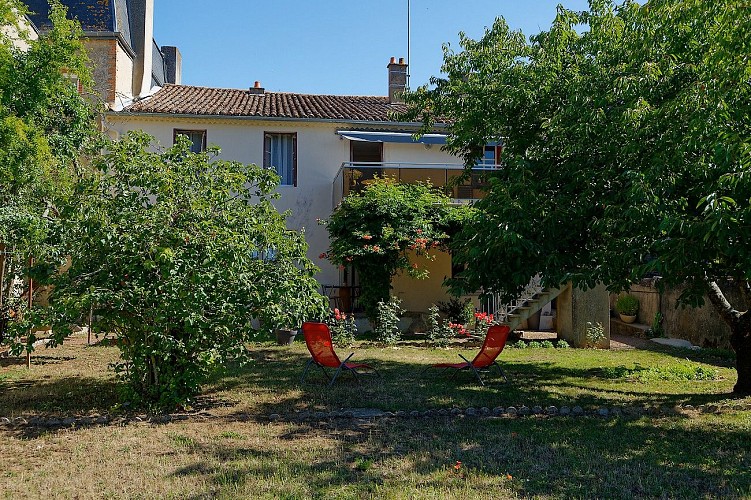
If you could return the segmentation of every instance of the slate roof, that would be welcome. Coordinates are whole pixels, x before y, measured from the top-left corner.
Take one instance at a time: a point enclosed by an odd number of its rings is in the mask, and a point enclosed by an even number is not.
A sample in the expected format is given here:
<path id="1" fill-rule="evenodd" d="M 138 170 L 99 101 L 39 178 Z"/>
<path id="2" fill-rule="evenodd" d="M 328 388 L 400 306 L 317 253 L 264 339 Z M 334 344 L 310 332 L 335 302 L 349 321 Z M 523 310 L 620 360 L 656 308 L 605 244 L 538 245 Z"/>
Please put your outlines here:
<path id="1" fill-rule="evenodd" d="M 396 121 L 390 113 L 407 111 L 405 104 L 389 104 L 388 97 L 374 96 L 356 96 L 316 95 L 292 93 L 270 92 L 258 93 L 253 90 L 241 89 L 227 89 L 167 84 L 151 97 L 137 102 L 124 109 L 123 113 L 141 113 L 271 118 L 312 119 L 385 122 Z"/>
<path id="2" fill-rule="evenodd" d="M 133 46 L 130 32 L 129 9 L 128 0 L 64 0 L 60 2 L 68 8 L 68 17 L 79 21 L 84 31 L 93 32 L 120 32 L 127 43 Z M 22 0 L 27 6 L 29 10 L 29 17 L 36 27 L 41 30 L 50 28 L 49 13 L 50 8 L 47 0 Z"/>

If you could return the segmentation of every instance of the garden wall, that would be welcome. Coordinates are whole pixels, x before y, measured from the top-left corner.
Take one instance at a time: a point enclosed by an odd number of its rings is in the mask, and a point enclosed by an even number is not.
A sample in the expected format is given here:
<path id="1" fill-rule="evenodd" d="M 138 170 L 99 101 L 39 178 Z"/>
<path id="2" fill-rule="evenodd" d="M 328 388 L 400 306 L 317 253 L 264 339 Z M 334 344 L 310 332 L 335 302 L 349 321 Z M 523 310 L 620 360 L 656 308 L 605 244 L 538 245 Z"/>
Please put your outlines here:
<path id="1" fill-rule="evenodd" d="M 695 308 L 675 306 L 682 291 L 682 287 L 666 288 L 661 294 L 656 286 L 656 279 L 650 279 L 631 286 L 630 293 L 640 299 L 640 307 L 637 317 L 637 322 L 651 326 L 657 312 L 661 312 L 663 316 L 662 326 L 667 337 L 684 339 L 702 347 L 714 347 L 730 349 L 730 329 L 716 312 L 707 297 L 703 306 Z M 740 298 L 735 290 L 727 283 L 719 283 L 731 304 L 740 304 Z M 612 311 L 619 294 L 610 294 L 610 304 Z"/>

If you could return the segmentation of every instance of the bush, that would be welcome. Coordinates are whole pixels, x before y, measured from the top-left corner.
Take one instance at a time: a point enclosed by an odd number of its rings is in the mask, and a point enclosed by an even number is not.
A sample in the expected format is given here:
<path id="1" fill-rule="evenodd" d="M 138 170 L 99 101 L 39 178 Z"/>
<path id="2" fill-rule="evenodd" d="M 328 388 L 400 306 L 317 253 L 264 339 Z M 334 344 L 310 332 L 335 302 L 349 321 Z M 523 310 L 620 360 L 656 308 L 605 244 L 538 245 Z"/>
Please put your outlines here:
<path id="1" fill-rule="evenodd" d="M 428 320 L 427 318 L 428 329 L 427 333 L 429 341 L 435 346 L 440 347 L 445 347 L 449 344 L 453 331 L 446 323 L 441 320 L 438 307 L 434 304 L 429 309 Z"/>
<path id="2" fill-rule="evenodd" d="M 327 323 L 330 329 L 332 336 L 332 340 L 335 345 L 341 347 L 346 347 L 351 345 L 354 343 L 357 332 L 357 327 L 354 315 L 348 315 L 340 312 L 337 307 L 332 313 Z"/>
<path id="3" fill-rule="evenodd" d="M 548 340 L 543 340 L 545 341 L 540 342 L 540 347 L 543 348 L 550 349 L 555 347 L 553 343 L 552 342 Z"/>
<path id="4" fill-rule="evenodd" d="M 379 301 L 377 305 L 377 322 L 374 331 L 378 340 L 384 345 L 389 346 L 394 346 L 401 339 L 401 332 L 398 326 L 401 314 L 404 312 L 400 306 L 401 300 L 396 297 L 391 297 L 388 302 Z"/>
<path id="5" fill-rule="evenodd" d="M 565 349 L 570 348 L 570 344 L 567 341 L 563 340 L 558 340 L 556 344 L 556 348 L 563 349 Z"/>
<path id="6" fill-rule="evenodd" d="M 474 309 L 471 299 L 468 298 L 463 300 L 456 298 L 452 298 L 447 302 L 439 302 L 438 307 L 439 311 L 445 314 L 451 322 L 461 324 L 468 324 L 473 319 Z"/>
<path id="7" fill-rule="evenodd" d="M 524 349 L 528 348 L 528 347 L 527 343 L 522 340 L 520 340 L 511 345 L 511 347 L 515 348 Z"/>
<path id="8" fill-rule="evenodd" d="M 635 297 L 629 294 L 625 294 L 620 296 L 617 300 L 615 306 L 618 313 L 627 316 L 635 316 L 639 309 L 639 300 Z"/>
<path id="9" fill-rule="evenodd" d="M 595 323 L 587 322 L 586 325 L 586 333 L 587 347 L 593 348 L 597 348 L 606 338 L 603 325 L 599 322 Z"/>

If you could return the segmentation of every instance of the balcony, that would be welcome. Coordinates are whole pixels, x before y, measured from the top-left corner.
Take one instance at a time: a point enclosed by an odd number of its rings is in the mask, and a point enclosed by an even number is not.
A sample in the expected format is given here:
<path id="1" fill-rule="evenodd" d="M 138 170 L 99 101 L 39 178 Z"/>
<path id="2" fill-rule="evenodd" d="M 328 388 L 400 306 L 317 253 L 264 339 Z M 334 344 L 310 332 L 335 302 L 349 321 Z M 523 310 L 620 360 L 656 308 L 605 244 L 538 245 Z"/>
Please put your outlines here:
<path id="1" fill-rule="evenodd" d="M 498 170 L 502 166 L 484 164 L 473 167 L 471 177 L 459 183 L 458 179 L 464 171 L 464 165 L 459 164 L 386 162 L 344 162 L 338 172 L 333 184 L 333 207 L 338 206 L 342 199 L 353 192 L 358 193 L 376 177 L 388 177 L 404 183 L 415 183 L 421 181 L 430 181 L 433 186 L 440 188 L 457 204 L 466 204 L 484 197 L 488 174 Z"/>

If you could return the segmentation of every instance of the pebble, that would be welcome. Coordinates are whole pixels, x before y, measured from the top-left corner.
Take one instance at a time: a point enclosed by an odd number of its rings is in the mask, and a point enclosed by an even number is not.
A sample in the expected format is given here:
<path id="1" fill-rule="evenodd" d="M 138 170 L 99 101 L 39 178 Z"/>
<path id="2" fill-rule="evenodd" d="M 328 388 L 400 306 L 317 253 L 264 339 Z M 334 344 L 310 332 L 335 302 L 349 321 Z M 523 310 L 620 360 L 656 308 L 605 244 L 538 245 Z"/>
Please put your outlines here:
<path id="1" fill-rule="evenodd" d="M 0 417 L 0 424 L 6 425 L 11 423 L 11 421 L 10 419 L 6 417 L 2 417 L 1 419 Z"/>
<path id="2" fill-rule="evenodd" d="M 498 407 L 494 407 L 492 411 L 493 415 L 499 416 L 505 414 L 506 412 L 505 408 L 500 406 Z"/>
<path id="3" fill-rule="evenodd" d="M 46 425 L 46 426 L 51 427 L 56 427 L 61 425 L 61 421 L 59 419 L 55 418 L 51 418 L 47 420 Z"/>
<path id="4" fill-rule="evenodd" d="M 612 409 L 611 410 L 611 415 L 613 416 L 620 417 L 622 414 L 623 413 L 621 409 L 619 408 L 614 408 Z"/>
<path id="5" fill-rule="evenodd" d="M 95 419 L 95 423 L 98 424 L 107 424 L 109 421 L 108 417 L 104 416 L 100 416 Z"/>
<path id="6" fill-rule="evenodd" d="M 510 416 L 516 416 L 518 413 L 517 407 L 511 406 L 507 408 L 507 414 Z"/>
<path id="7" fill-rule="evenodd" d="M 541 414 L 543 410 L 542 407 L 538 406 L 534 406 L 531 411 L 532 411 L 533 414 Z"/>
<path id="8" fill-rule="evenodd" d="M 455 408 L 451 409 L 451 415 L 456 416 L 460 415 L 462 414 L 462 410 L 458 408 Z"/>
<path id="9" fill-rule="evenodd" d="M 465 410 L 465 414 L 468 416 L 476 416 L 477 414 L 477 410 L 475 409 L 476 408 L 470 407 Z"/>
<path id="10" fill-rule="evenodd" d="M 388 412 L 384 412 L 383 415 L 385 417 L 395 417 L 395 413 L 387 411 Z"/>
<path id="11" fill-rule="evenodd" d="M 567 406 L 562 406 L 560 409 L 559 414 L 565 416 L 567 416 L 571 414 L 571 409 Z"/>
<path id="12" fill-rule="evenodd" d="M 558 410 L 557 407 L 553 406 L 550 406 L 546 408 L 546 413 L 549 415 L 554 415 L 558 414 Z"/>
<path id="13" fill-rule="evenodd" d="M 420 412 L 418 411 L 411 411 L 409 415 L 412 418 L 416 418 L 420 417 Z"/>
<path id="14" fill-rule="evenodd" d="M 275 413 L 270 415 L 269 416 L 269 420 L 273 421 L 277 421 L 281 419 L 281 415 Z"/>
<path id="15" fill-rule="evenodd" d="M 327 414 L 324 412 L 320 412 L 320 411 L 314 413 L 314 417 L 317 419 L 322 419 L 326 418 Z"/>
<path id="16" fill-rule="evenodd" d="M 575 415 L 579 416 L 584 414 L 584 412 L 583 408 L 579 406 L 575 406 L 572 410 L 573 415 Z"/>
<path id="17" fill-rule="evenodd" d="M 439 416 L 445 416 L 449 415 L 449 410 L 442 408 L 443 409 L 439 409 L 437 412 Z"/>
<path id="18" fill-rule="evenodd" d="M 528 407 L 523 405 L 518 410 L 518 414 L 523 415 L 528 415 L 530 414 L 530 410 Z"/>
<path id="19" fill-rule="evenodd" d="M 395 413 L 396 418 L 397 417 L 399 417 L 401 418 L 406 416 L 407 414 L 405 411 L 401 410 L 400 410 Z"/>
<path id="20" fill-rule="evenodd" d="M 71 426 L 75 424 L 76 422 L 76 420 L 74 418 L 70 417 L 63 419 L 62 424 L 65 426 Z"/>
<path id="21" fill-rule="evenodd" d="M 492 412 L 491 411 L 488 407 L 481 407 L 480 409 L 480 413 L 483 415 L 488 415 Z"/>
<path id="22" fill-rule="evenodd" d="M 17 425 L 25 425 L 28 423 L 27 420 L 22 417 L 17 417 L 14 419 L 14 423 Z"/>
<path id="23" fill-rule="evenodd" d="M 598 413 L 599 416 L 606 417 L 609 415 L 609 411 L 608 408 L 602 407 L 603 408 L 599 408 L 597 413 Z"/>

